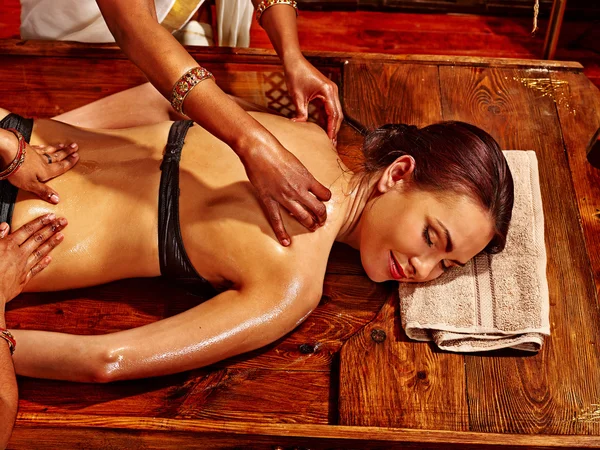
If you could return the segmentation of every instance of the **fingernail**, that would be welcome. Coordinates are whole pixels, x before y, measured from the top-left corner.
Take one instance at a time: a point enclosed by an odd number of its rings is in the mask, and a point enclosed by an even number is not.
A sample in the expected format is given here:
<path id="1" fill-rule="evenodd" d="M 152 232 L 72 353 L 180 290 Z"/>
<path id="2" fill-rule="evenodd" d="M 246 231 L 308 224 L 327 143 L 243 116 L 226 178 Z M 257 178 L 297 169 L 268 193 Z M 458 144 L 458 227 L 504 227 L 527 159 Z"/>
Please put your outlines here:
<path id="1" fill-rule="evenodd" d="M 50 198 L 53 203 L 58 203 L 60 200 L 58 196 L 59 195 L 53 194 L 52 194 Z"/>
<path id="2" fill-rule="evenodd" d="M 47 218 L 50 220 L 54 220 L 55 218 L 55 214 L 53 213 L 49 213 L 51 214 L 48 214 Z"/>
<path id="3" fill-rule="evenodd" d="M 2 228 L 0 231 L 0 238 L 4 238 L 6 234 L 6 228 Z"/>
<path id="4" fill-rule="evenodd" d="M 60 218 L 58 221 L 58 222 L 61 226 L 65 226 L 67 224 L 67 220 L 64 218 Z"/>
<path id="5" fill-rule="evenodd" d="M 70 148 L 75 148 L 77 147 L 77 143 L 71 143 L 70 146 Z"/>
<path id="6" fill-rule="evenodd" d="M 69 156 L 73 159 L 79 158 L 77 157 L 79 156 L 77 152 L 74 153 Z"/>
<path id="7" fill-rule="evenodd" d="M 57 233 L 55 237 L 57 239 L 55 240 L 62 241 L 64 239 L 64 235 L 63 234 L 59 232 L 60 233 Z"/>
<path id="8" fill-rule="evenodd" d="M 282 241 L 282 245 L 284 246 L 288 246 L 290 245 L 290 241 L 289 239 L 285 239 Z"/>

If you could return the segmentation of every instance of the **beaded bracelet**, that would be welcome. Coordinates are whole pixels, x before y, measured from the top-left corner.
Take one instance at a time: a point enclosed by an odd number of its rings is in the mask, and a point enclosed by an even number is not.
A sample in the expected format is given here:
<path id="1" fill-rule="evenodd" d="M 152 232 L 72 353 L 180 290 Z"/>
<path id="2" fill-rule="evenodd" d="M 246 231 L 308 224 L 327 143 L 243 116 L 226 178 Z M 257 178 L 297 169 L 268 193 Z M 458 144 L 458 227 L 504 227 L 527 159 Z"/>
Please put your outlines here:
<path id="1" fill-rule="evenodd" d="M 180 113 L 184 114 L 183 111 L 183 102 L 187 96 L 195 86 L 206 79 L 211 78 L 214 80 L 214 76 L 207 70 L 198 66 L 189 70 L 180 77 L 173 86 L 171 98 L 171 104 L 174 109 Z"/>
<path id="2" fill-rule="evenodd" d="M 16 341 L 13 335 L 7 329 L 0 327 L 0 338 L 6 340 L 9 346 L 10 351 L 11 355 L 15 353 L 14 352 L 16 347 Z"/>
<path id="3" fill-rule="evenodd" d="M 256 19 L 259 24 L 261 24 L 260 20 L 264 12 L 269 8 L 276 5 L 282 4 L 286 4 L 292 6 L 296 12 L 296 16 L 298 16 L 298 12 L 297 3 L 295 0 L 262 0 L 258 5 L 256 11 Z"/>
<path id="4" fill-rule="evenodd" d="M 26 142 L 24 138 L 20 132 L 15 129 L 11 128 L 7 128 L 6 130 L 11 132 L 17 137 L 18 141 L 18 148 L 16 156 L 6 169 L 0 172 L 0 180 L 4 180 L 16 173 L 23 164 L 25 159 L 26 153 Z"/>

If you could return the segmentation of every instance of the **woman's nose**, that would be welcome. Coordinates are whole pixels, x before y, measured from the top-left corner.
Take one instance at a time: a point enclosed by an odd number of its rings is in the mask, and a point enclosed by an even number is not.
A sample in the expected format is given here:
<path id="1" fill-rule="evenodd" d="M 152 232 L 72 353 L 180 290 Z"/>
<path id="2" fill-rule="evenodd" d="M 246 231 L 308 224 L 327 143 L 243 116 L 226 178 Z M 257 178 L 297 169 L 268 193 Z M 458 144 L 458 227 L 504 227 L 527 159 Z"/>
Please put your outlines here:
<path id="1" fill-rule="evenodd" d="M 410 262 L 414 269 L 415 270 L 414 277 L 417 280 L 424 280 L 428 278 L 439 263 L 439 260 L 430 256 L 420 258 L 416 257 L 411 259 Z"/>

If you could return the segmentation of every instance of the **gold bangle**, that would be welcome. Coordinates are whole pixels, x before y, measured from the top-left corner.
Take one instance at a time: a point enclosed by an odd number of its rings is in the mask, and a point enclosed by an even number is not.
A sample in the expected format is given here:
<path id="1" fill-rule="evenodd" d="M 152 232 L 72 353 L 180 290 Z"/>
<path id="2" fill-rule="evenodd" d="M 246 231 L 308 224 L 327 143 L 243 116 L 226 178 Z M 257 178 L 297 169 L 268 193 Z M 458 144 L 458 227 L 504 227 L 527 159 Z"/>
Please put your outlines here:
<path id="1" fill-rule="evenodd" d="M 258 5 L 256 11 L 256 19 L 260 26 L 261 24 L 261 18 L 264 12 L 269 8 L 276 5 L 282 4 L 286 4 L 292 6 L 295 10 L 297 17 L 298 13 L 297 2 L 294 0 L 262 0 Z"/>
<path id="2" fill-rule="evenodd" d="M 6 169 L 0 172 L 0 180 L 4 180 L 16 173 L 23 164 L 25 159 L 26 153 L 26 142 L 24 138 L 20 132 L 15 129 L 11 128 L 7 128 L 6 131 L 13 133 L 17 137 L 18 141 L 18 147 L 16 155 L 12 162 L 8 166 Z"/>
<path id="3" fill-rule="evenodd" d="M 207 70 L 198 66 L 189 70 L 180 77 L 173 86 L 171 98 L 171 106 L 177 111 L 183 114 L 183 104 L 186 97 L 196 85 L 205 80 L 211 77 L 214 81 L 214 76 Z"/>

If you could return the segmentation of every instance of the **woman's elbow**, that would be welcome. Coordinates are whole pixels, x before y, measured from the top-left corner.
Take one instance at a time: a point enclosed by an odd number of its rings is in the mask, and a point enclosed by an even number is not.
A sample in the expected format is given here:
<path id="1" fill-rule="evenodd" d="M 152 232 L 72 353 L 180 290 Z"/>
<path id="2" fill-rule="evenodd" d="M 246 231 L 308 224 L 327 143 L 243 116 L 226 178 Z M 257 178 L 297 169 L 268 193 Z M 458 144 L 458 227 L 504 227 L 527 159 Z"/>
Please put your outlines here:
<path id="1" fill-rule="evenodd" d="M 108 347 L 96 349 L 90 356 L 85 367 L 81 367 L 81 371 L 72 378 L 72 381 L 87 383 L 95 383 L 104 384 L 126 379 L 123 368 L 126 361 L 124 355 L 118 350 Z"/>
<path id="2" fill-rule="evenodd" d="M 304 289 L 294 296 L 271 306 L 271 311 L 277 311 L 275 319 L 280 325 L 275 328 L 280 331 L 269 343 L 282 337 L 293 330 L 303 322 L 312 312 L 318 305 L 322 295 L 322 289 Z"/>

